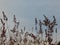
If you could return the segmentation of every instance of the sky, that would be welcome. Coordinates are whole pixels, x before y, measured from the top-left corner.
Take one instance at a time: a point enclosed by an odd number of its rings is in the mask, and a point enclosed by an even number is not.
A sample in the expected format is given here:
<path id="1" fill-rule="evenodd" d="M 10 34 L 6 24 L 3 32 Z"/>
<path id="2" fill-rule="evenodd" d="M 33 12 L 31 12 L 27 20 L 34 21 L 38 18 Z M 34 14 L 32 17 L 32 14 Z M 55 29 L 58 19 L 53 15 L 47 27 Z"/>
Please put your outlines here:
<path id="1" fill-rule="evenodd" d="M 0 0 L 0 15 L 1 13 L 0 18 L 2 14 L 2 12 L 3 10 L 9 19 L 8 21 L 9 23 L 7 24 L 12 24 L 8 26 L 12 27 L 13 23 L 13 15 L 15 14 L 17 18 L 17 19 L 20 23 L 20 27 L 23 28 L 23 26 L 27 26 L 26 27 L 28 30 L 29 32 L 33 26 L 34 28 L 34 20 L 36 16 L 38 19 L 39 21 L 39 19 L 42 20 L 44 19 L 43 14 L 44 14 L 49 18 L 52 20 L 53 16 L 55 16 L 57 20 L 58 26 L 57 25 L 58 31 L 58 36 L 59 34 L 58 39 L 59 41 L 60 39 L 59 40 L 60 36 L 59 33 L 60 35 L 60 19 L 59 21 L 60 17 L 60 0 Z"/>

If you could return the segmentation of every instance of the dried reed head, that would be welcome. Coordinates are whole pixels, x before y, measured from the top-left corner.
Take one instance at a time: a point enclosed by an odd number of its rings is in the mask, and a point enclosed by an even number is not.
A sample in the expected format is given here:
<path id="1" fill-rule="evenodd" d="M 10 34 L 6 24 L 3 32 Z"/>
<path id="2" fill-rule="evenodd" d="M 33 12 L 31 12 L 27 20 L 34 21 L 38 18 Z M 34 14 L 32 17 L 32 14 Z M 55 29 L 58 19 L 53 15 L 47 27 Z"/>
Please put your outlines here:
<path id="1" fill-rule="evenodd" d="M 7 21 L 8 19 L 4 12 L 5 11 L 2 11 L 3 17 L 3 19 Z"/>
<path id="2" fill-rule="evenodd" d="M 38 22 L 37 21 L 37 18 L 35 18 L 35 26 Z"/>
<path id="3" fill-rule="evenodd" d="M 14 23 L 16 23 L 16 18 L 14 14 L 14 21 L 13 19 Z"/>

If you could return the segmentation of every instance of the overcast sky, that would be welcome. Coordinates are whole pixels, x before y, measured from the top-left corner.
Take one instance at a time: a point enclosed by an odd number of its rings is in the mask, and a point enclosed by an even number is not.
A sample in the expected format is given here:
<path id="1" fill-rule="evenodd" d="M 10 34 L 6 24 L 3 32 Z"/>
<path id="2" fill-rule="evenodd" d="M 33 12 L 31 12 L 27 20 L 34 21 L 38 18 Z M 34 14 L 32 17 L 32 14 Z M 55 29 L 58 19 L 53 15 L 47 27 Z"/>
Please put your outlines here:
<path id="1" fill-rule="evenodd" d="M 17 18 L 18 21 L 20 21 L 20 26 L 23 26 L 21 27 L 26 26 L 30 31 L 31 27 L 34 27 L 34 18 L 36 17 L 41 20 L 44 19 L 43 14 L 44 14 L 52 20 L 53 15 L 56 16 L 57 21 L 58 25 L 57 27 L 58 29 L 58 34 L 60 34 L 60 0 L 0 0 L 0 14 L 1 14 L 0 17 L 2 15 L 1 12 L 4 11 L 6 14 L 8 18 L 9 16 L 9 24 L 13 24 L 9 26 L 12 26 L 14 24 L 12 23 L 13 17 L 14 13 L 15 14 Z M 60 35 L 58 36 L 59 38 L 60 36 Z"/>

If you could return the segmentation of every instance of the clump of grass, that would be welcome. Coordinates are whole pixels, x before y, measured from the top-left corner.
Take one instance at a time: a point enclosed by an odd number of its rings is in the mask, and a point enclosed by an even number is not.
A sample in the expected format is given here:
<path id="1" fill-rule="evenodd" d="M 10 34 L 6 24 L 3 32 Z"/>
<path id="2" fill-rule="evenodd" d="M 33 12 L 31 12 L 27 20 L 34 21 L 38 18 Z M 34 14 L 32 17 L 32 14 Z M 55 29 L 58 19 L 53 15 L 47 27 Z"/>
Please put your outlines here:
<path id="1" fill-rule="evenodd" d="M 48 41 L 50 45 L 53 39 L 53 38 L 50 37 L 51 37 L 54 31 L 54 27 L 57 25 L 55 16 L 53 16 L 53 21 L 50 21 L 50 19 L 48 19 L 49 18 L 44 15 L 44 17 L 45 19 L 43 20 L 43 22 L 41 20 L 39 20 L 39 24 L 37 18 L 35 18 L 35 30 L 38 31 L 38 33 L 37 32 L 38 36 L 34 35 L 33 33 L 30 33 L 30 32 L 25 32 L 26 29 L 26 26 L 23 29 L 20 29 L 18 30 L 19 27 L 19 22 L 17 20 L 15 15 L 13 17 L 14 26 L 12 30 L 9 29 L 10 31 L 9 32 L 11 32 L 13 34 L 13 36 L 11 36 L 9 35 L 10 37 L 9 37 L 10 39 L 8 40 L 8 44 L 7 45 L 15 45 L 16 42 L 16 45 L 19 45 L 22 44 L 22 41 L 25 45 L 27 45 L 27 42 L 29 42 L 28 44 L 32 45 L 31 44 L 37 44 L 40 45 L 42 43 L 42 41 L 45 42 L 45 41 Z M 7 16 L 5 15 L 4 11 L 2 11 L 3 17 L 2 19 L 0 19 L 1 20 L 1 24 L 2 24 L 2 29 L 1 29 L 2 30 L 0 35 L 1 37 L 0 37 L 2 41 L 1 41 L 1 43 L 0 43 L 2 45 L 4 44 L 5 45 L 6 43 L 5 43 L 7 39 L 7 35 L 6 35 L 6 32 L 7 30 L 5 25 L 8 25 L 6 24 L 6 21 L 8 21 L 8 19 Z M 44 38 L 42 37 L 43 36 L 44 31 L 43 31 L 42 27 L 43 28 L 43 26 L 48 27 L 45 29 L 45 38 L 47 38 L 47 40 L 43 40 L 41 41 L 41 37 Z M 28 40 L 29 35 L 31 38 L 33 38 L 33 41 L 32 40 Z M 57 27 L 55 31 L 57 35 Z M 37 29 L 38 25 L 39 25 L 39 31 L 38 28 Z M 42 36 L 40 37 L 39 35 L 41 34 Z M 32 26 L 32 30 L 34 30 Z M 18 31 L 20 30 L 21 32 Z M 15 39 L 12 38 L 14 37 Z M 4 39 L 4 38 L 6 38 Z M 10 34 L 10 33 L 9 33 Z M 15 36 L 15 37 L 14 36 Z M 18 39 L 19 38 L 19 39 Z M 56 40 L 57 41 L 57 40 Z M 44 43 L 43 44 L 44 44 Z"/>

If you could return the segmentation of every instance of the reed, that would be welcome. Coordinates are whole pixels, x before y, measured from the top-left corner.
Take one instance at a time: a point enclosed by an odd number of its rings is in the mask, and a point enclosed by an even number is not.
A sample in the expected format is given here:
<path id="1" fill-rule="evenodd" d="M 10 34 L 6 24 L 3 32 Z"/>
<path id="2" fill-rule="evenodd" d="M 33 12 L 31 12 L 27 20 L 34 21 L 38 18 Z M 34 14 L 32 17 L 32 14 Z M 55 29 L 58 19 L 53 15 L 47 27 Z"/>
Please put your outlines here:
<path id="1" fill-rule="evenodd" d="M 57 26 L 56 19 L 55 16 L 53 16 L 53 21 L 50 20 L 47 16 L 43 15 L 45 19 L 43 20 L 43 22 L 40 20 L 38 21 L 37 18 L 35 18 L 35 29 L 32 27 L 32 31 L 35 30 L 38 32 L 37 34 L 38 34 L 38 36 L 34 35 L 33 32 L 30 33 L 30 32 L 26 31 L 26 26 L 23 29 L 18 29 L 19 28 L 19 25 L 20 24 L 19 21 L 18 22 L 15 15 L 13 15 L 13 22 L 14 22 L 14 26 L 13 29 L 12 29 L 11 30 L 9 29 L 9 38 L 7 42 L 7 35 L 6 34 L 7 33 L 7 30 L 5 25 L 8 25 L 6 23 L 8 21 L 8 18 L 4 12 L 4 11 L 2 11 L 3 17 L 2 19 L 0 19 L 1 20 L 2 27 L 0 31 L 2 33 L 0 34 L 0 45 L 52 45 L 52 43 L 51 42 L 53 41 L 52 35 L 53 37 L 54 27 Z M 44 39 L 42 39 L 44 37 L 43 34 L 45 30 L 45 38 L 47 38 L 45 40 Z M 48 27 L 46 29 L 44 29 L 44 31 L 43 31 L 42 27 L 43 28 L 43 26 Z M 57 34 L 57 28 L 56 28 L 55 33 Z M 57 41 L 57 35 L 56 35 L 56 41 Z M 39 31 L 37 27 L 39 26 Z M 11 35 L 10 34 L 13 34 L 13 36 Z M 18 31 L 20 30 L 21 32 Z M 39 35 L 41 35 L 40 37 Z M 38 22 L 39 22 L 39 23 Z M 25 31 L 26 31 L 26 32 Z M 42 39 L 42 40 L 41 40 Z"/>

